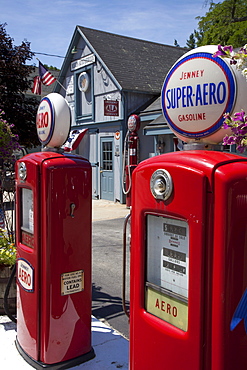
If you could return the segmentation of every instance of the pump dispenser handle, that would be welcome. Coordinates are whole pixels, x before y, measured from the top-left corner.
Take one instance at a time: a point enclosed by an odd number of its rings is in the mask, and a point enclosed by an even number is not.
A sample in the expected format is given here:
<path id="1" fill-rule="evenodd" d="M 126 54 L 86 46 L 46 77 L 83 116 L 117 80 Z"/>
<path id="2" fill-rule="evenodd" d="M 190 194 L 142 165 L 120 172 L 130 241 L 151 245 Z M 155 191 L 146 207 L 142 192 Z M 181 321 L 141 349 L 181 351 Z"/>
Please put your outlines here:
<path id="1" fill-rule="evenodd" d="M 70 207 L 71 213 L 70 211 L 70 215 L 73 219 L 75 217 L 74 214 L 75 207 L 76 207 L 74 203 L 71 203 Z"/>

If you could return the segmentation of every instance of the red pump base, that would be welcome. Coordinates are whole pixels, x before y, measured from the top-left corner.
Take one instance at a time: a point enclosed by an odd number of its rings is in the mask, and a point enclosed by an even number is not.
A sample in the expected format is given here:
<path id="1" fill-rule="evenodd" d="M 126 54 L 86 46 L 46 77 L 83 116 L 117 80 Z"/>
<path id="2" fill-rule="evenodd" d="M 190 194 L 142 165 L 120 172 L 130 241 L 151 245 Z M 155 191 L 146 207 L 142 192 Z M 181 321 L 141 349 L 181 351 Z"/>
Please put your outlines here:
<path id="1" fill-rule="evenodd" d="M 42 362 L 35 360 L 28 355 L 22 348 L 18 342 L 17 338 L 15 342 L 18 351 L 27 363 L 28 363 L 36 369 L 39 370 L 43 369 L 62 370 L 67 369 L 88 361 L 94 358 L 95 357 L 95 353 L 92 347 L 91 351 L 80 356 L 69 360 L 57 363 L 51 364 L 46 364 Z"/>

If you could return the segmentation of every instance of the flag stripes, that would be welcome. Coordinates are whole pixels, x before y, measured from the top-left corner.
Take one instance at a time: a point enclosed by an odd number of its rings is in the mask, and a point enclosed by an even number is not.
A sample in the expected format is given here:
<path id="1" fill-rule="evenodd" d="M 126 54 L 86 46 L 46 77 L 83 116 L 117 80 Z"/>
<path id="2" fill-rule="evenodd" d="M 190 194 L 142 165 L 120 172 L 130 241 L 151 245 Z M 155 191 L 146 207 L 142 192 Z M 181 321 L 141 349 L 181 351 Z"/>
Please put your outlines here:
<path id="1" fill-rule="evenodd" d="M 44 85 L 48 86 L 55 82 L 56 80 L 56 78 L 45 68 L 41 62 L 39 62 L 39 73 L 41 80 Z"/>
<path id="2" fill-rule="evenodd" d="M 34 79 L 34 85 L 33 83 L 32 93 L 36 94 L 41 95 L 41 81 L 40 76 L 36 76 Z"/>
<path id="3" fill-rule="evenodd" d="M 39 76 L 34 77 L 32 92 L 35 94 L 41 95 L 41 81 L 44 85 L 49 86 L 56 81 L 56 78 L 45 68 L 43 64 L 39 61 Z"/>

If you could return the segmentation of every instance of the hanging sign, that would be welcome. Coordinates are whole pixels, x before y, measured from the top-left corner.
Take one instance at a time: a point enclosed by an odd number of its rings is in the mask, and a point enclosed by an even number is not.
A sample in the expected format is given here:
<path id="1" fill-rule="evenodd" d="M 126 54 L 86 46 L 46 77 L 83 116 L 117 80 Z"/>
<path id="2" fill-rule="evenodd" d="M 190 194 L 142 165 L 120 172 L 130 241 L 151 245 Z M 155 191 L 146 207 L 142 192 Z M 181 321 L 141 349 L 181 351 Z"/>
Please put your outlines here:
<path id="1" fill-rule="evenodd" d="M 162 90 L 162 106 L 163 112 L 168 124 L 175 134 L 185 142 L 198 140 L 219 143 L 226 134 L 226 130 L 221 129 L 224 119 L 223 115 L 227 112 L 232 112 L 235 104 L 237 92 L 237 86 L 234 68 L 224 59 L 212 56 L 217 49 L 217 46 L 212 46 L 201 47 L 187 53 L 176 62 L 169 72 L 165 79 Z"/>
<path id="2" fill-rule="evenodd" d="M 119 101 L 117 100 L 104 100 L 104 116 L 119 116 Z"/>

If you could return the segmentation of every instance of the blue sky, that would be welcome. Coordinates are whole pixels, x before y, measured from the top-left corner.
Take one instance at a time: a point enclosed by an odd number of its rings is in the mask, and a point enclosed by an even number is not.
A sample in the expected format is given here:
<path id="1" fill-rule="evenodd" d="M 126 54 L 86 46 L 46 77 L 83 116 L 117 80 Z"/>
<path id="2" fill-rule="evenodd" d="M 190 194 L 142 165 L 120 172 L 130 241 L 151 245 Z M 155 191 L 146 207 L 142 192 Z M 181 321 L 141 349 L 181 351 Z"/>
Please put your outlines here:
<path id="1" fill-rule="evenodd" d="M 186 41 L 197 26 L 198 22 L 194 17 L 203 16 L 208 9 L 205 5 L 205 0 L 98 0 L 0 0 L 1 11 L 0 16 L 0 23 L 7 23 L 6 31 L 14 40 L 14 45 L 18 45 L 25 39 L 31 43 L 31 50 L 35 52 L 65 56 L 68 47 L 77 24 L 82 26 L 122 35 L 170 45 L 174 45 L 175 38 L 181 46 L 185 46 Z M 45 64 L 61 67 L 63 59 L 49 56 L 36 55 Z M 38 62 L 34 58 L 33 63 Z"/>

